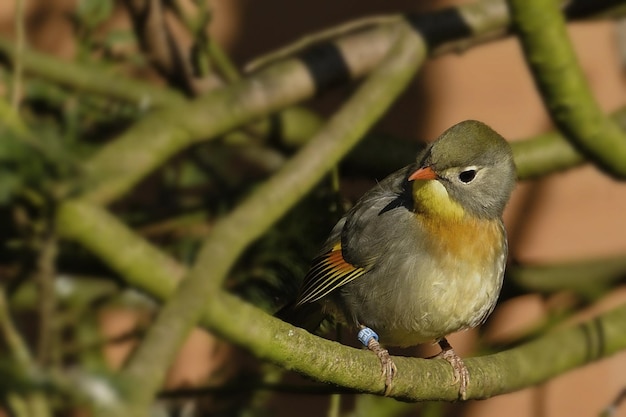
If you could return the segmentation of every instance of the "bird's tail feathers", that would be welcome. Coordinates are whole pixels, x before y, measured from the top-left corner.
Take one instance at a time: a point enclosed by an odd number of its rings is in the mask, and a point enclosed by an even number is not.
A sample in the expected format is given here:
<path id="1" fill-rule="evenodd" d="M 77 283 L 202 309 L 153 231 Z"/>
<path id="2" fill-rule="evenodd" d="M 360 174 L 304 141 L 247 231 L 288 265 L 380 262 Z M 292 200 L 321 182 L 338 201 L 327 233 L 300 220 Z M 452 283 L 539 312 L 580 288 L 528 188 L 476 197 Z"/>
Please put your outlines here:
<path id="1" fill-rule="evenodd" d="M 319 303 L 305 303 L 299 305 L 293 302 L 280 309 L 274 316 L 293 325 L 304 329 L 312 333 L 319 329 L 322 322 L 326 318 Z"/>

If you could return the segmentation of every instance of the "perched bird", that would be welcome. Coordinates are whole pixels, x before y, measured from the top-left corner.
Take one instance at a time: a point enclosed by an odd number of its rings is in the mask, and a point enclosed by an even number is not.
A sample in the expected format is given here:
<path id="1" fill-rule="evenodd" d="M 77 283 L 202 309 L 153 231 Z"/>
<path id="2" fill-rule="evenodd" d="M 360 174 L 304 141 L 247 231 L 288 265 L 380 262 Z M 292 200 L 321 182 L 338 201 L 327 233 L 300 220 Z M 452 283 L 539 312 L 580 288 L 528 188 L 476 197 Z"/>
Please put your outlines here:
<path id="1" fill-rule="evenodd" d="M 322 311 L 358 331 L 359 340 L 380 357 L 385 383 L 385 394 L 389 393 L 396 367 L 388 353 L 381 345 L 407 347 L 430 341 L 438 342 L 442 350 L 438 356 L 452 365 L 460 397 L 465 399 L 469 374 L 463 362 L 446 340 L 445 335 L 481 324 L 494 309 L 502 284 L 507 254 L 506 234 L 501 217 L 515 184 L 516 175 L 510 146 L 499 134 L 481 122 L 468 120 L 451 127 L 416 157 L 418 161 L 390 175 L 369 191 L 338 221 L 306 276 L 297 302 L 279 312 L 278 316 L 311 331 L 321 321 L 310 316 L 311 307 L 320 305 Z"/>

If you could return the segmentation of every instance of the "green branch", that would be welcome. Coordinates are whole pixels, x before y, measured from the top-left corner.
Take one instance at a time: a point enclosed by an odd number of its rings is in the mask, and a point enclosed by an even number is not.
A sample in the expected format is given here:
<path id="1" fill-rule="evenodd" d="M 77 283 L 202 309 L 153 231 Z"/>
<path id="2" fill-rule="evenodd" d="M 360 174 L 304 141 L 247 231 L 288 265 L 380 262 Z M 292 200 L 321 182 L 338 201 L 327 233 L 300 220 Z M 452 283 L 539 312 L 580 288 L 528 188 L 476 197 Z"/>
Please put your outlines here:
<path id="1" fill-rule="evenodd" d="M 246 348 L 256 356 L 321 381 L 369 393 L 383 393 L 384 383 L 380 376 L 380 365 L 377 358 L 369 352 L 352 348 L 320 338 L 272 317 L 257 308 L 222 290 L 216 290 L 205 298 L 199 324 L 227 340 Z M 575 368 L 610 355 L 626 348 L 626 305 L 584 324 L 560 330 L 510 350 L 493 355 L 465 359 L 471 375 L 468 398 L 484 398 L 531 386 Z M 62 204 L 58 221 L 60 232 L 66 237 L 75 239 L 115 268 L 125 264 L 128 257 L 119 247 L 130 248 L 140 263 L 145 254 L 159 251 L 100 208 L 81 202 Z M 430 400 L 456 400 L 459 391 L 451 384 L 452 374 L 447 362 L 414 358 L 393 358 L 400 370 L 394 384 L 393 396 L 413 401 Z M 176 279 L 166 271 L 174 261 L 160 254 L 146 267 L 123 269 L 129 284 L 152 295 L 162 302 L 173 297 Z M 72 220 L 81 215 L 81 222 L 77 224 Z M 152 375 L 145 374 L 142 384 Z"/>
<path id="2" fill-rule="evenodd" d="M 526 140 L 511 142 L 511 146 L 513 150 L 515 162 L 519 180 L 523 180 L 544 177 L 550 174 L 563 171 L 583 164 L 587 160 L 557 131 L 552 131 Z"/>
<path id="3" fill-rule="evenodd" d="M 257 356 L 271 361 L 324 382 L 331 383 L 365 392 L 381 394 L 384 389 L 384 382 L 380 375 L 380 365 L 376 357 L 369 352 L 351 348 L 319 338 L 299 329 L 263 314 L 259 310 L 228 294 L 217 294 L 208 301 L 204 311 L 202 323 L 218 334 L 250 350 Z M 514 349 L 493 355 L 465 360 L 471 375 L 468 398 L 484 398 L 513 391 L 539 383 L 587 363 L 615 353 L 626 348 L 626 306 L 622 306 L 585 324 L 555 332 Z M 444 361 L 403 358 L 393 358 L 400 371 L 394 381 L 393 397 L 412 401 L 433 400 L 455 401 L 458 395 L 457 389 L 451 384 L 452 372 Z M 232 311 L 237 311 L 237 318 L 233 318 Z"/>
<path id="4" fill-rule="evenodd" d="M 100 151 L 85 166 L 86 178 L 78 183 L 84 193 L 84 198 L 103 204 L 108 203 L 126 192 L 145 176 L 171 157 L 194 143 L 225 133 L 256 118 L 262 118 L 291 104 L 310 96 L 313 90 L 312 82 L 298 60 L 291 60 L 266 70 L 254 77 L 214 91 L 188 104 L 160 110 L 141 120 L 125 133 Z"/>
<path id="5" fill-rule="evenodd" d="M 537 136 L 510 142 L 513 151 L 518 180 L 527 180 L 542 177 L 582 165 L 586 161 L 584 157 L 557 129 Z M 365 137 L 343 162 L 345 166 L 379 178 L 392 172 L 400 167 L 414 162 L 415 155 L 423 148 L 423 144 L 376 134 L 370 134 Z M 611 114 L 612 119 L 621 126 L 622 131 L 626 132 L 626 105 Z"/>
<path id="6" fill-rule="evenodd" d="M 15 66 L 19 54 L 23 71 L 27 74 L 40 77 L 54 83 L 71 89 L 100 95 L 132 103 L 144 109 L 166 105 L 174 105 L 184 102 L 183 96 L 173 90 L 158 88 L 151 84 L 129 79 L 102 66 L 92 66 L 67 62 L 33 50 L 24 50 L 20 52 L 10 39 L 0 37 L 0 58 Z"/>
<path id="7" fill-rule="evenodd" d="M 22 81 L 23 66 L 22 59 L 25 47 L 26 40 L 25 27 L 25 15 L 24 11 L 25 5 L 24 6 L 25 0 L 16 0 L 15 23 L 15 33 L 16 37 L 15 56 L 13 70 L 13 83 L 11 91 L 11 106 L 16 113 L 18 112 L 23 92 L 22 91 L 23 86 Z"/>
<path id="8" fill-rule="evenodd" d="M 615 122 L 605 115 L 595 100 L 578 62 L 567 33 L 563 16 L 559 10 L 557 1 L 547 2 L 543 0 L 510 0 L 514 26 L 520 37 L 527 61 L 532 71 L 543 99 L 553 119 L 569 140 L 597 165 L 616 178 L 626 178 L 626 136 Z"/>
<path id="9" fill-rule="evenodd" d="M 10 355 L 13 359 L 11 372 L 7 379 L 2 381 L 0 388 L 5 388 L 4 396 L 10 406 L 15 414 L 20 415 L 38 417 L 47 417 L 51 415 L 49 404 L 43 394 L 37 392 L 26 394 L 23 399 L 19 392 L 20 384 L 19 378 L 25 376 L 29 377 L 36 373 L 36 365 L 33 359 L 30 351 L 24 340 L 14 324 L 9 310 L 4 288 L 0 287 L 0 335 L 7 347 Z"/>
<path id="10" fill-rule="evenodd" d="M 626 277 L 626 257 L 621 255 L 615 257 L 581 261 L 556 265 L 536 265 L 512 266 L 507 269 L 507 279 L 511 279 L 518 285 L 529 291 L 547 293 L 559 291 L 573 291 L 586 298 L 596 298 L 606 293 L 610 286 Z"/>
<path id="11" fill-rule="evenodd" d="M 184 267 L 157 248 L 149 244 L 122 223 L 114 216 L 102 207 L 75 200 L 69 200 L 61 204 L 57 210 L 55 223 L 59 234 L 64 238 L 78 241 L 85 247 L 104 261 L 114 270 L 127 280 L 129 284 L 144 290 L 149 289 L 148 293 L 160 299 L 167 297 L 175 290 L 177 283 L 184 275 L 186 271 Z"/>

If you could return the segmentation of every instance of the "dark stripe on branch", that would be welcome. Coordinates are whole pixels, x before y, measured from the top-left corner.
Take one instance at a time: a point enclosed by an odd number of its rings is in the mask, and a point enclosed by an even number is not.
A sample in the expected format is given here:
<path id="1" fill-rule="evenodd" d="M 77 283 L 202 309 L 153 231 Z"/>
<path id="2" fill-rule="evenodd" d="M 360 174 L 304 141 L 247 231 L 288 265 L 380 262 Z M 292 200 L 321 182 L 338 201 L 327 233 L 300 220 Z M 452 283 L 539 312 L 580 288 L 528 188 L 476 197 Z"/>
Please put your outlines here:
<path id="1" fill-rule="evenodd" d="M 572 19 L 585 18 L 589 17 L 595 14 L 601 13 L 613 7 L 623 4 L 623 0 L 572 0 L 563 7 L 563 12 L 568 20 Z"/>
<path id="2" fill-rule="evenodd" d="M 350 80 L 350 72 L 341 52 L 334 43 L 323 43 L 314 46 L 302 52 L 299 57 L 301 61 L 305 64 L 314 82 L 315 88 L 317 93 L 344 84 Z"/>
<path id="3" fill-rule="evenodd" d="M 430 51 L 447 42 L 462 39 L 472 35 L 472 29 L 465 21 L 457 8 L 448 8 L 424 14 L 408 14 L 407 19 L 416 31 L 422 35 Z"/>

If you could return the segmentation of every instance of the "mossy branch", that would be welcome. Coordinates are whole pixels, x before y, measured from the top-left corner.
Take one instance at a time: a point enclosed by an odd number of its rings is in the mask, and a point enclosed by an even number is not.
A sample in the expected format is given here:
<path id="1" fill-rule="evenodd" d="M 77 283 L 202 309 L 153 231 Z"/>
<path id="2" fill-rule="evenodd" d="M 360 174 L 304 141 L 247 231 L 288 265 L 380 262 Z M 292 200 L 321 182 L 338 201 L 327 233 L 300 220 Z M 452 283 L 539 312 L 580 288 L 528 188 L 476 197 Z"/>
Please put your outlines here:
<path id="1" fill-rule="evenodd" d="M 380 365 L 377 358 L 369 352 L 352 348 L 321 338 L 269 316 L 261 310 L 217 288 L 205 298 L 199 323 L 203 327 L 234 343 L 244 347 L 257 356 L 320 381 L 371 393 L 383 393 L 384 383 L 380 376 Z M 468 398 L 484 398 L 531 386 L 575 368 L 626 348 L 626 305 L 586 323 L 560 330 L 513 349 L 493 355 L 465 359 L 471 375 Z M 64 203 L 61 208 L 57 224 L 65 237 L 78 240 L 84 246 L 107 261 L 115 268 L 124 262 L 126 256 L 118 247 L 128 248 L 139 256 L 158 250 L 100 208 L 85 202 Z M 446 362 L 413 358 L 393 358 L 400 371 L 394 382 L 393 396 L 411 401 L 434 400 L 456 400 L 459 391 L 450 384 L 452 373 Z M 165 271 L 172 261 L 160 256 L 149 266 L 124 271 L 129 284 L 164 302 L 174 295 L 176 279 Z M 72 221 L 79 215 L 83 219 L 79 224 Z M 213 271 L 206 271 L 207 276 Z"/>
<path id="2" fill-rule="evenodd" d="M 212 330 L 232 341 L 249 349 L 257 356 L 278 363 L 282 366 L 313 377 L 324 382 L 331 383 L 365 392 L 381 394 L 384 389 L 384 382 L 380 375 L 380 365 L 376 357 L 369 352 L 351 348 L 316 337 L 302 330 L 262 314 L 255 308 L 230 295 L 221 294 L 218 300 L 211 298 L 204 311 L 202 324 L 209 324 L 203 319 L 210 319 L 213 324 Z M 539 383 L 574 368 L 626 348 L 626 305 L 582 325 L 558 331 L 516 348 L 493 355 L 465 360 L 471 375 L 468 398 L 484 398 L 513 391 Z M 393 358 L 399 370 L 392 395 L 396 398 L 414 401 L 431 400 L 455 401 L 459 391 L 449 382 L 453 379 L 451 370 L 444 361 L 427 360 L 415 358 Z M 237 323 L 233 323 L 231 312 L 237 310 Z"/>
<path id="3" fill-rule="evenodd" d="M 507 269 L 507 279 L 511 279 L 519 286 L 531 291 L 545 293 L 560 291 L 573 291 L 586 298 L 596 298 L 606 293 L 609 288 L 620 280 L 626 280 L 626 256 L 621 255 L 602 259 L 585 260 L 555 265 L 513 265 Z"/>
<path id="4" fill-rule="evenodd" d="M 558 7 L 560 2 L 554 0 L 549 2 L 541 0 L 510 0 L 514 25 L 524 49 L 527 62 L 531 69 L 543 100 L 555 122 L 570 141 L 597 165 L 616 178 L 626 179 L 626 135 L 615 122 L 605 115 L 595 100 L 586 80 L 566 31 L 565 20 Z"/>

